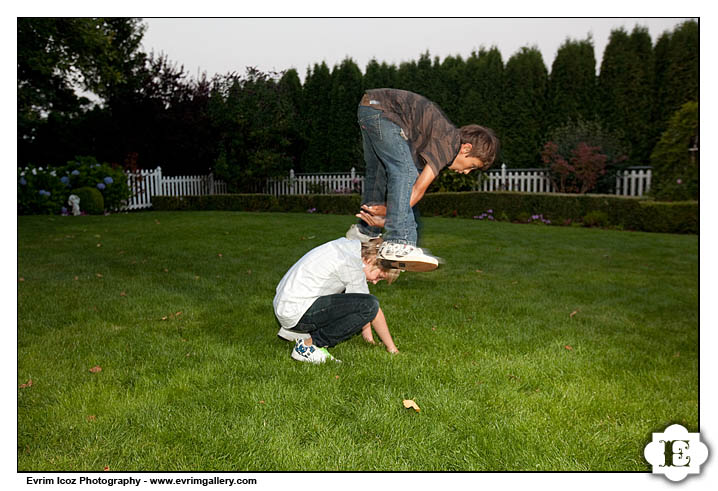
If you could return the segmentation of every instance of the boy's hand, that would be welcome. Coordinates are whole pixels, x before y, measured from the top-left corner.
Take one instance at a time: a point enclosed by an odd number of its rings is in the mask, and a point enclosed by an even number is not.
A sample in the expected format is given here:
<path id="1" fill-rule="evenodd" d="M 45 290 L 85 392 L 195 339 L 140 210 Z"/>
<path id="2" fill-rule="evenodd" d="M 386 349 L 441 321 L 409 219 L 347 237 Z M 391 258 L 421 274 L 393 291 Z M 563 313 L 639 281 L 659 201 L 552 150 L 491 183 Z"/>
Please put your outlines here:
<path id="1" fill-rule="evenodd" d="M 366 211 L 362 210 L 359 214 L 354 215 L 362 220 L 370 226 L 383 228 L 385 224 L 385 216 L 375 215 L 371 214 Z"/>
<path id="2" fill-rule="evenodd" d="M 399 350 L 395 347 L 392 349 L 387 348 L 387 351 L 392 354 L 398 354 L 399 352 Z"/>
<path id="3" fill-rule="evenodd" d="M 386 206 L 384 205 L 362 205 L 361 209 L 372 215 L 379 216 L 386 216 Z"/>

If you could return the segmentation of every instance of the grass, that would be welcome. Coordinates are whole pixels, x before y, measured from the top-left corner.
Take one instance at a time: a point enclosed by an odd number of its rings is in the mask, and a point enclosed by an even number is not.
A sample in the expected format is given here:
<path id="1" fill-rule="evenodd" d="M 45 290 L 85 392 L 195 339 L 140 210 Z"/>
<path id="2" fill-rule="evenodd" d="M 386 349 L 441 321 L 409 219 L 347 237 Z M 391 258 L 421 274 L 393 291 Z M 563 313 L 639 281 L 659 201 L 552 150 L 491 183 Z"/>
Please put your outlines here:
<path id="1" fill-rule="evenodd" d="M 433 218 L 424 220 L 424 245 L 447 261 L 437 272 L 403 274 L 395 284 L 370 286 L 381 302 L 400 354 L 393 356 L 357 337 L 331 350 L 344 363 L 311 366 L 290 360 L 290 345 L 276 337 L 277 326 L 271 304 L 275 288 L 285 271 L 309 249 L 343 234 L 353 218 L 331 215 L 215 212 L 148 212 L 97 217 L 18 217 L 18 386 L 32 380 L 31 387 L 18 388 L 18 470 L 122 471 L 435 470 L 479 471 L 494 470 L 650 471 L 642 453 L 652 434 L 676 422 L 695 432 L 698 426 L 698 237 Z M 422 411 L 405 410 L 402 399 L 414 399 Z"/>

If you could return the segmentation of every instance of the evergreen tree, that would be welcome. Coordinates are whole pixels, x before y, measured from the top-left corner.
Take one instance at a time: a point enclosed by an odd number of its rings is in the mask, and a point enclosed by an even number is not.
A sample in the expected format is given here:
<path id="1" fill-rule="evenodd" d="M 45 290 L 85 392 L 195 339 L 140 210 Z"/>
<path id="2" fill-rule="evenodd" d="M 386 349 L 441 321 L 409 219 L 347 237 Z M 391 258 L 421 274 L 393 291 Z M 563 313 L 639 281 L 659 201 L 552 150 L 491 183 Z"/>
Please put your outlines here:
<path id="1" fill-rule="evenodd" d="M 363 84 L 364 90 L 380 88 L 397 88 L 397 71 L 395 65 L 388 65 L 385 61 L 380 64 L 373 58 L 367 65 L 363 79 Z"/>
<path id="2" fill-rule="evenodd" d="M 433 68 L 435 75 L 436 85 L 434 97 L 433 101 L 439 105 L 451 121 L 455 123 L 461 115 L 461 100 L 468 87 L 468 85 L 465 74 L 466 68 L 466 64 L 460 56 L 447 56 L 441 64 L 435 63 Z"/>
<path id="3" fill-rule="evenodd" d="M 502 139 L 503 155 L 507 162 L 507 166 L 522 168 L 539 166 L 541 150 L 546 130 L 544 121 L 546 117 L 546 99 L 548 80 L 548 72 L 540 52 L 536 47 L 524 47 L 510 58 L 506 65 L 504 80 L 504 89 L 507 95 L 503 105 L 504 125 Z"/>
<path id="4" fill-rule="evenodd" d="M 287 136 L 289 140 L 289 146 L 288 150 L 291 160 L 291 168 L 296 172 L 305 172 L 301 165 L 302 163 L 299 158 L 306 148 L 307 142 L 307 133 L 301 118 L 301 110 L 303 106 L 303 88 L 296 69 L 291 69 L 284 72 L 278 83 L 279 92 L 279 96 L 283 102 L 282 106 L 287 115 Z"/>
<path id="5" fill-rule="evenodd" d="M 592 39 L 588 39 L 581 41 L 566 40 L 559 49 L 553 63 L 549 79 L 548 108 L 549 119 L 547 121 L 549 127 L 555 127 L 571 121 L 584 120 L 590 120 L 595 119 L 596 65 Z"/>
<path id="6" fill-rule="evenodd" d="M 334 67 L 332 74 L 332 86 L 330 94 L 331 114 L 329 131 L 327 137 L 332 148 L 324 170 L 332 172 L 347 172 L 353 167 L 363 166 L 361 136 L 357 122 L 357 106 L 363 94 L 362 79 L 361 71 L 353 60 L 347 58 L 339 65 Z"/>
<path id="7" fill-rule="evenodd" d="M 481 49 L 477 52 L 473 52 L 466 62 L 466 68 L 465 75 L 466 81 L 462 99 L 460 115 L 457 119 L 457 125 L 462 126 L 468 124 L 478 124 L 492 128 L 500 138 L 503 131 L 502 117 L 504 93 L 504 66 L 501 53 L 495 46 L 488 51 Z"/>
<path id="8" fill-rule="evenodd" d="M 669 118 L 688 101 L 699 101 L 699 37 L 698 22 L 691 20 L 683 23 L 676 27 L 672 33 L 665 33 L 656 44 L 656 67 L 655 71 L 656 81 L 656 99 L 654 115 L 655 126 L 653 134 L 656 139 L 667 127 Z"/>
<path id="9" fill-rule="evenodd" d="M 300 167 L 306 172 L 319 172 L 326 167 L 325 162 L 329 161 L 333 146 L 328 138 L 330 125 L 331 111 L 330 95 L 332 86 L 331 72 L 324 61 L 320 65 L 315 64 L 313 68 L 307 71 L 303 91 L 302 109 L 301 114 L 307 133 L 307 146 L 300 158 Z"/>
<path id="10" fill-rule="evenodd" d="M 651 42 L 647 29 L 636 26 L 630 36 L 624 29 L 612 30 L 603 58 L 599 78 L 600 108 L 599 113 L 602 120 L 609 129 L 623 133 L 631 147 L 630 158 L 634 165 L 642 162 L 646 162 L 652 146 L 652 131 L 650 125 L 654 90 L 653 83 L 654 66 Z"/>

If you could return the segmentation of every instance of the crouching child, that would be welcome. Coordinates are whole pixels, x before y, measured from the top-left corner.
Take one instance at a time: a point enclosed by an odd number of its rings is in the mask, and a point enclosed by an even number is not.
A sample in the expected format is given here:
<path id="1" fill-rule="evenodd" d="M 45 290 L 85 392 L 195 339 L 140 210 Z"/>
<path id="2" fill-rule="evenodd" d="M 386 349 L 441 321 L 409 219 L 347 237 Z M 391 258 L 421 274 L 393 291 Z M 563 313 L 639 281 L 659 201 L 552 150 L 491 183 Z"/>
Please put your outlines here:
<path id="1" fill-rule="evenodd" d="M 384 279 L 391 283 L 399 276 L 399 270 L 385 268 L 376 255 L 382 239 L 376 239 L 363 243 L 358 240 L 340 238 L 321 245 L 308 252 L 291 267 L 277 286 L 273 304 L 275 315 L 280 324 L 279 337 L 296 342 L 291 354 L 294 360 L 316 363 L 322 363 L 328 360 L 339 361 L 326 350 L 360 333 L 367 342 L 374 344 L 372 326 L 389 353 L 398 353 L 377 298 L 369 293 L 367 281 L 375 284 Z"/>

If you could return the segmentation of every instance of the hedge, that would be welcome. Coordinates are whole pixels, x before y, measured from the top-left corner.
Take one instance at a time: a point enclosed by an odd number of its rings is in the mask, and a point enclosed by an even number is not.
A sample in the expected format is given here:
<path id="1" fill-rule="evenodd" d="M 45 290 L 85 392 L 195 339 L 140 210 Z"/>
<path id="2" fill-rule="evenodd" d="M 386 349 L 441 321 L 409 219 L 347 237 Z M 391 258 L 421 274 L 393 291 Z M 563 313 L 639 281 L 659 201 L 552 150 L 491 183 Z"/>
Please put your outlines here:
<path id="1" fill-rule="evenodd" d="M 584 222 L 584 218 L 589 215 L 588 223 L 599 224 L 614 228 L 640 231 L 674 233 L 699 233 L 699 207 L 696 201 L 676 202 L 660 202 L 643 199 L 610 195 L 584 195 L 549 193 L 488 192 L 427 193 L 418 206 L 421 215 L 472 218 L 492 210 L 490 215 L 501 221 L 524 222 L 533 215 L 540 215 L 551 220 L 552 224 L 565 225 Z M 172 197 L 152 197 L 155 210 L 203 210 L 309 212 L 338 214 L 354 214 L 360 209 L 360 195 L 297 195 L 276 197 L 271 195 L 249 194 Z"/>

